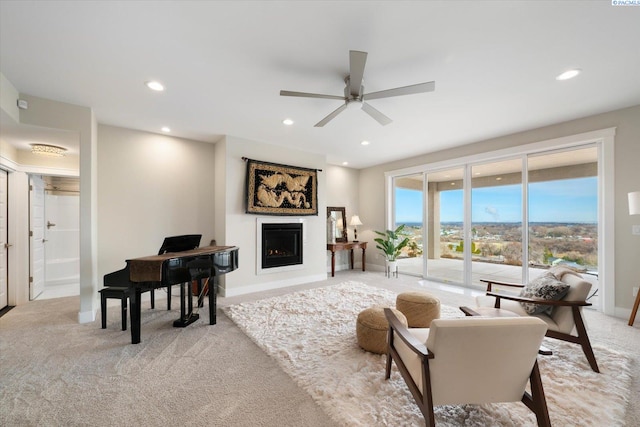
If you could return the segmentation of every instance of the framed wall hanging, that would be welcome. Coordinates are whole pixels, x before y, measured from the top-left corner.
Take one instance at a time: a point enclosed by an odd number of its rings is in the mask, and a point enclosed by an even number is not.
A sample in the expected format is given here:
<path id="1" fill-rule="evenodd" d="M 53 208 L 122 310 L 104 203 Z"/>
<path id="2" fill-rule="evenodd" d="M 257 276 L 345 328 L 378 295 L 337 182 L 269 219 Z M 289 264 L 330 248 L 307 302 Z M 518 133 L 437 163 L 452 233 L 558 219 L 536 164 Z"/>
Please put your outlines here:
<path id="1" fill-rule="evenodd" d="M 246 159 L 247 163 L 246 192 L 247 202 L 246 213 L 273 215 L 290 215 L 297 216 L 318 214 L 317 201 L 317 170 Z"/>

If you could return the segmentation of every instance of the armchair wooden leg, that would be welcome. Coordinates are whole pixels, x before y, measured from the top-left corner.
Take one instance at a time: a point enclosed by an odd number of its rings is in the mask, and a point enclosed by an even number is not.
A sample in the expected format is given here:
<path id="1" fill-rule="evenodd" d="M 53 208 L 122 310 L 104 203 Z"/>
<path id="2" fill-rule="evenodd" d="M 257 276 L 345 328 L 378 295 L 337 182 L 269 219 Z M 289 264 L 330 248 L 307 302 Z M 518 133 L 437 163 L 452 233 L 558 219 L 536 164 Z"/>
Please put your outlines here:
<path id="1" fill-rule="evenodd" d="M 593 350 L 591 346 L 583 320 L 581 316 L 580 309 L 574 305 L 572 308 L 574 316 L 574 320 L 579 339 L 578 343 L 582 346 L 583 351 L 593 371 L 598 373 L 600 372 L 597 363 Z"/>
<path id="2" fill-rule="evenodd" d="M 537 421 L 539 427 L 550 427 L 551 425 L 543 387 L 538 364 L 536 360 L 530 376 L 531 395 L 525 392 L 522 401 L 527 407 L 535 413 Z"/>
<path id="3" fill-rule="evenodd" d="M 636 296 L 635 302 L 631 313 L 628 325 L 633 326 L 637 312 L 640 307 L 640 292 L 638 292 Z"/>
<path id="4" fill-rule="evenodd" d="M 390 327 L 388 334 L 387 341 L 388 345 L 387 348 L 386 369 L 385 374 L 385 378 L 387 381 L 390 377 L 391 370 L 392 364 L 391 348 L 393 345 L 393 331 Z"/>

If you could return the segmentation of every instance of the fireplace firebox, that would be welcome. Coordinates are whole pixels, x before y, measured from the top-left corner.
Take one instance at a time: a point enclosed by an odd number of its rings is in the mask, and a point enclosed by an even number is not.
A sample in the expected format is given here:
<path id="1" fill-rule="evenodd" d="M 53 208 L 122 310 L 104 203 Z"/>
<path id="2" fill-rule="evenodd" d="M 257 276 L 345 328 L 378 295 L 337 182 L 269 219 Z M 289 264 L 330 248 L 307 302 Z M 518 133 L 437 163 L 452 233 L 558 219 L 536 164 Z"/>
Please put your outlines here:
<path id="1" fill-rule="evenodd" d="M 262 269 L 302 264 L 303 262 L 303 232 L 301 223 L 262 223 Z"/>

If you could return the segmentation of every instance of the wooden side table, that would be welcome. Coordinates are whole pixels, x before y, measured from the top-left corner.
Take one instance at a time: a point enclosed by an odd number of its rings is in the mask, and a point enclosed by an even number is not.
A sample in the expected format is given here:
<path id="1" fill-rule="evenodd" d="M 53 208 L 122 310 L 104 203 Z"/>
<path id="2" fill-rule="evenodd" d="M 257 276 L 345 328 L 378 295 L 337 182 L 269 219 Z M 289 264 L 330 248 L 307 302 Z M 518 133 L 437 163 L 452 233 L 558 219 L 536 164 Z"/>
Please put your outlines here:
<path id="1" fill-rule="evenodd" d="M 334 277 L 335 273 L 335 252 L 342 250 L 350 250 L 350 268 L 353 269 L 354 267 L 354 249 L 362 248 L 362 271 L 365 271 L 365 254 L 366 250 L 367 242 L 347 242 L 343 243 L 327 243 L 327 250 L 331 252 L 331 276 Z"/>

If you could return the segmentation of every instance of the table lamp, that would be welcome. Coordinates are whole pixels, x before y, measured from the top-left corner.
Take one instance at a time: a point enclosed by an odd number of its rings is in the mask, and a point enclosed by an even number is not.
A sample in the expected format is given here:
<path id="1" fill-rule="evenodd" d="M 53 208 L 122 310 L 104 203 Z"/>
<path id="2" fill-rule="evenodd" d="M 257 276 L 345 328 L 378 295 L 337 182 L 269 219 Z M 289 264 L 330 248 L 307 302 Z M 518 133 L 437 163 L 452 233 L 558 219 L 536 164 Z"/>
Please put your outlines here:
<path id="1" fill-rule="evenodd" d="M 354 226 L 354 242 L 358 242 L 357 237 L 357 231 L 356 226 L 363 225 L 358 215 L 353 215 L 350 220 L 350 221 L 349 225 Z"/>

